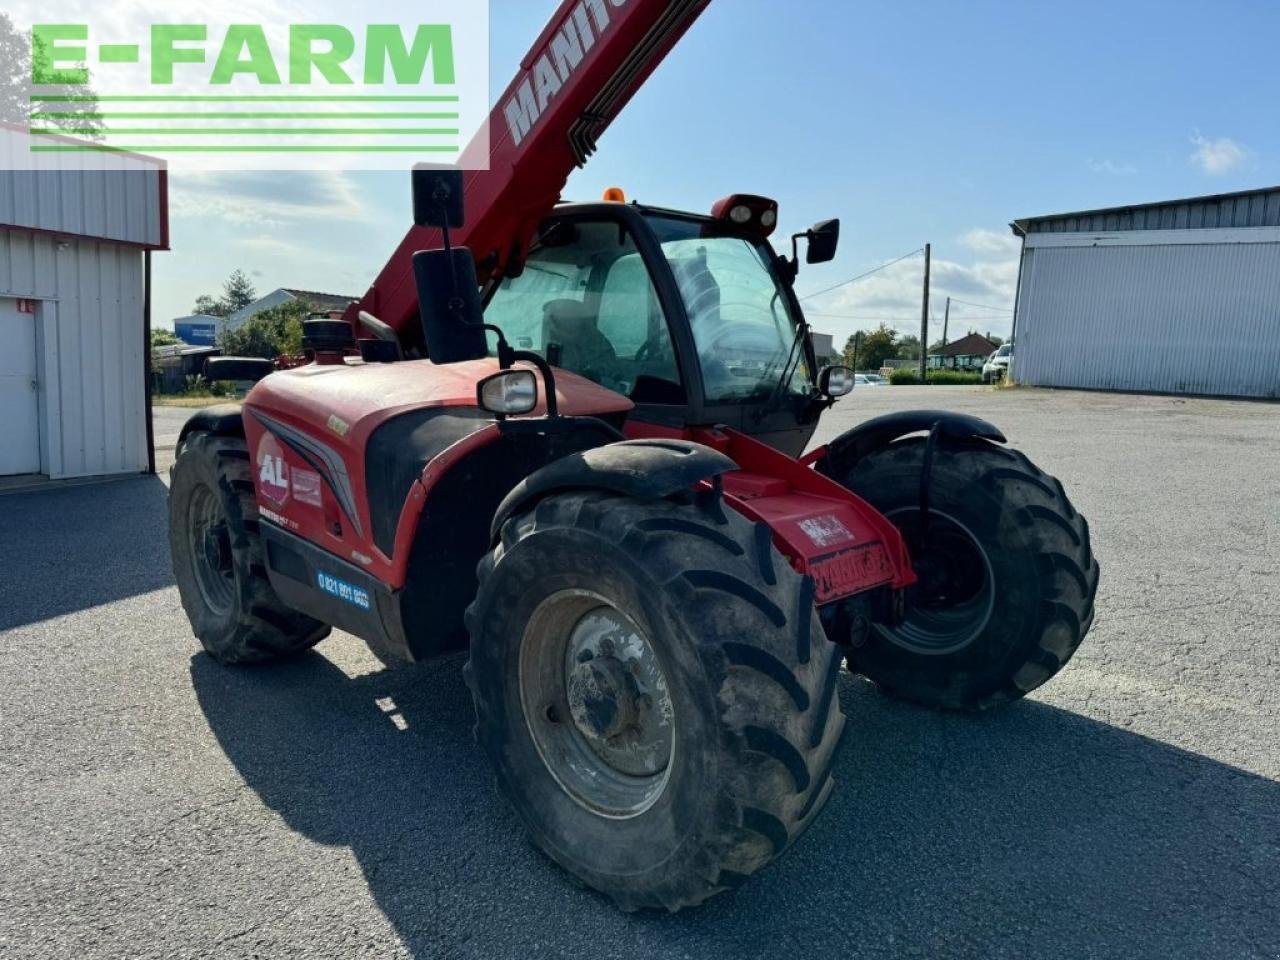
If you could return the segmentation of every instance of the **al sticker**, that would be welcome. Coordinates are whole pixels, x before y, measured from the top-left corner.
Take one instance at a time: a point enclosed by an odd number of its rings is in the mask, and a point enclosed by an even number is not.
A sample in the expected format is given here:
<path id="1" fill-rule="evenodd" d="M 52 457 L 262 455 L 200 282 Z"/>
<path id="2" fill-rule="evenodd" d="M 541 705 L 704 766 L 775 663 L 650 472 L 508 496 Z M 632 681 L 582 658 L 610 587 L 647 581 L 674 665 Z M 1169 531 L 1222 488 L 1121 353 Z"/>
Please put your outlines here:
<path id="1" fill-rule="evenodd" d="M 257 488 L 260 495 L 266 500 L 282 507 L 288 499 L 290 491 L 289 469 L 284 459 L 283 448 L 273 435 L 266 433 L 259 444 L 257 456 Z"/>

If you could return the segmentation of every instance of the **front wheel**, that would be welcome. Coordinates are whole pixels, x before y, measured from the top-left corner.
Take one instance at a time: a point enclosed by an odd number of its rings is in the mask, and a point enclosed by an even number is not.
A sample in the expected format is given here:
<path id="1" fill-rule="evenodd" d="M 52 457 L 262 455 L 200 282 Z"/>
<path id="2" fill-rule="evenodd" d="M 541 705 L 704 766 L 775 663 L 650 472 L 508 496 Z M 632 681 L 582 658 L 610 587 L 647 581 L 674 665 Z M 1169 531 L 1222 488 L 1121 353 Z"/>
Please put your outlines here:
<path id="1" fill-rule="evenodd" d="M 849 657 L 849 665 L 888 693 L 928 705 L 954 709 L 983 709 L 1022 697 L 1055 675 L 1074 654 L 1092 623 L 1100 569 L 1092 554 L 1087 521 L 1073 507 L 1059 481 L 1043 472 L 1021 453 L 981 440 L 959 443 L 940 440 L 933 456 L 927 522 L 919 509 L 925 440 L 910 437 L 864 457 L 844 476 L 834 478 L 882 512 L 904 535 L 919 582 L 907 591 L 905 612 L 899 623 L 876 625 Z"/>
<path id="2" fill-rule="evenodd" d="M 832 787 L 830 772 L 843 724 L 835 689 L 841 661 L 814 612 L 812 580 L 798 576 L 772 547 L 770 532 L 731 512 L 663 501 L 642 502 L 594 491 L 554 495 L 505 523 L 500 544 L 480 563 L 478 596 L 468 612 L 471 656 L 466 671 L 477 713 L 476 737 L 494 765 L 499 786 L 541 849 L 574 875 L 624 908 L 680 909 L 736 885 L 781 854 L 818 814 Z"/>
<path id="3" fill-rule="evenodd" d="M 183 439 L 172 470 L 169 497 L 169 535 L 173 569 L 181 600 L 195 634 L 210 655 L 226 664 L 260 663 L 291 656 L 311 648 L 330 632 L 329 626 L 288 608 L 276 595 L 267 577 L 250 461 L 245 442 L 241 437 L 222 437 L 200 432 Z"/>

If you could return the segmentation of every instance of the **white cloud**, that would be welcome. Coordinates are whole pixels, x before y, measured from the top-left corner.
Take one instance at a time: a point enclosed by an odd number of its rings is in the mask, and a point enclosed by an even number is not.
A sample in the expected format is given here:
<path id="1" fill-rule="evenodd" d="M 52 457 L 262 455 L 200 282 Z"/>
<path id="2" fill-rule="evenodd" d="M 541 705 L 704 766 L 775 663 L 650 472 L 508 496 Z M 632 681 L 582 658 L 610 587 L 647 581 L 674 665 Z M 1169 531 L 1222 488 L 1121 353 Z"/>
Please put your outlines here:
<path id="1" fill-rule="evenodd" d="M 974 330 L 1007 337 L 1010 332 L 1021 244 L 1010 232 L 975 227 L 957 238 L 959 248 L 971 256 L 956 260 L 940 254 L 939 246 L 934 248 L 931 270 L 931 306 L 930 341 L 942 335 L 945 298 L 953 297 L 948 335 L 952 339 Z M 904 334 L 919 335 L 923 274 L 922 256 L 915 256 L 819 297 L 803 301 L 807 316 L 817 330 L 833 334 L 839 347 L 853 331 L 874 329 L 882 322 Z"/>
<path id="2" fill-rule="evenodd" d="M 1015 254 L 1021 249 L 1021 243 L 1009 229 L 997 231 L 983 228 L 975 228 L 960 236 L 960 243 L 976 255 L 1002 257 Z"/>
<path id="3" fill-rule="evenodd" d="M 1195 148 L 1189 158 L 1192 164 L 1208 175 L 1220 175 L 1225 174 L 1239 167 L 1249 156 L 1249 150 L 1243 145 L 1227 137 L 1208 139 L 1195 130 L 1190 139 Z"/>
<path id="4" fill-rule="evenodd" d="M 1125 162 L 1118 163 L 1110 159 L 1097 160 L 1091 158 L 1087 162 L 1089 169 L 1098 174 L 1114 176 L 1130 176 L 1138 174 L 1138 170 L 1133 164 Z"/>
<path id="5" fill-rule="evenodd" d="M 238 240 L 238 246 L 244 248 L 252 250 L 260 254 L 286 256 L 300 256 L 304 253 L 299 246 L 278 235 L 270 233 L 261 233 Z M 254 274 L 261 274 L 261 270 L 254 270 Z"/>
<path id="6" fill-rule="evenodd" d="M 170 207 L 174 216 L 222 220 L 238 227 L 280 228 L 314 220 L 347 221 L 364 218 L 369 212 L 360 202 L 356 187 L 348 175 L 341 171 L 258 172 L 196 172 L 171 175 Z"/>

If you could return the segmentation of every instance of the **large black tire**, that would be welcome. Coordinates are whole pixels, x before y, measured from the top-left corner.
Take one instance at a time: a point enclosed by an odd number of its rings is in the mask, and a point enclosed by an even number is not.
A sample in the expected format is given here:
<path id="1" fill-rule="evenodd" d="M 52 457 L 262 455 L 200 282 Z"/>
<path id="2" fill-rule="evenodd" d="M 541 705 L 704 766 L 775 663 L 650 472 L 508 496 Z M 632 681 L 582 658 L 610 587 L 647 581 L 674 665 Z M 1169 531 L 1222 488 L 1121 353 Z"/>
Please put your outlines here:
<path id="1" fill-rule="evenodd" d="M 934 454 L 930 487 L 930 522 L 924 548 L 919 541 L 920 489 L 925 440 L 910 437 L 864 457 L 847 475 L 834 477 L 890 518 L 904 534 L 923 579 L 920 587 L 908 590 L 905 622 L 899 626 L 874 626 L 864 644 L 849 654 L 849 666 L 889 693 L 922 704 L 960 710 L 982 710 L 1020 698 L 1054 676 L 1071 658 L 1092 624 L 1100 570 L 1092 553 L 1087 520 L 1073 508 L 1060 482 L 1036 467 L 1024 454 L 982 440 L 952 444 L 940 439 Z"/>
<path id="2" fill-rule="evenodd" d="M 769 530 L 719 506 L 636 501 L 595 491 L 551 496 L 504 524 L 501 541 L 480 563 L 478 595 L 467 615 L 472 650 L 466 673 L 477 711 L 476 737 L 494 765 L 500 790 L 514 806 L 538 847 L 584 883 L 604 893 L 623 909 L 664 908 L 673 912 L 740 883 L 787 849 L 820 811 L 832 787 L 830 772 L 844 723 L 835 690 L 842 659 L 823 633 L 813 605 L 813 582 L 796 574 L 773 547 Z M 593 793 L 560 785 L 573 779 L 560 760 L 545 762 L 535 736 L 586 740 L 576 718 L 538 704 L 522 706 L 521 649 L 536 649 L 553 630 L 541 631 L 540 612 L 587 591 L 627 617 L 649 644 L 666 680 L 672 716 L 670 756 L 643 808 L 609 816 L 591 807 Z"/>
<path id="3" fill-rule="evenodd" d="M 243 439 L 198 432 L 187 437 L 181 444 L 171 471 L 169 499 L 169 528 L 172 564 L 181 599 L 194 633 L 208 653 L 221 662 L 231 664 L 259 663 L 294 655 L 312 647 L 331 632 L 329 626 L 286 607 L 276 595 L 267 578 L 249 455 Z"/>

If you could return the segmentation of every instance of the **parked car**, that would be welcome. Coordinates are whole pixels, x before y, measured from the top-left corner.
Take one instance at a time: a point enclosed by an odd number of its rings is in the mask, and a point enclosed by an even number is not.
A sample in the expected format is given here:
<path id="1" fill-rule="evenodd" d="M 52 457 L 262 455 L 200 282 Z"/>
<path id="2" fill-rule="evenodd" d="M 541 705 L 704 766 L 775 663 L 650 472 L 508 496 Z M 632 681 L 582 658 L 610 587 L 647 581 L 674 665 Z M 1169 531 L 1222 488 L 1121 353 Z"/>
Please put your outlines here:
<path id="1" fill-rule="evenodd" d="M 982 372 L 982 382 L 988 384 L 1002 380 L 1007 373 L 1012 356 L 1013 350 L 1012 344 L 1004 344 L 991 354 L 983 365 Z"/>
<path id="2" fill-rule="evenodd" d="M 862 386 L 870 386 L 875 387 L 880 386 L 884 386 L 888 383 L 883 377 L 875 373 L 859 373 L 855 375 L 855 387 Z"/>

